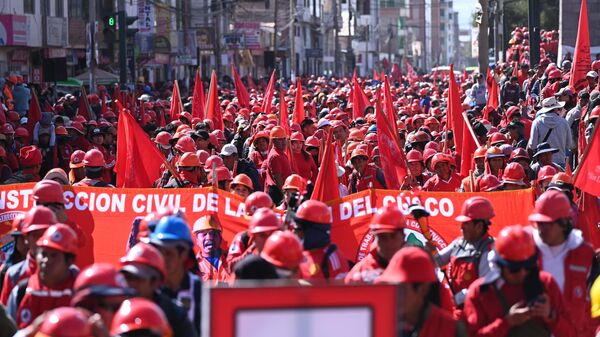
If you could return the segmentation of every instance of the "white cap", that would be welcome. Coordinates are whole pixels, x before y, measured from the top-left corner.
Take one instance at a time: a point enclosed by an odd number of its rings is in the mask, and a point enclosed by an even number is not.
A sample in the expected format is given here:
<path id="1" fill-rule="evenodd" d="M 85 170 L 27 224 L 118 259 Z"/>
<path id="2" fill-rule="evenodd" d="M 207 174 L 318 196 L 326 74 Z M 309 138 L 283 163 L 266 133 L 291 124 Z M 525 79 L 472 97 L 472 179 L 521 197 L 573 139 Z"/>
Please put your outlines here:
<path id="1" fill-rule="evenodd" d="M 238 154 L 237 148 L 235 145 L 231 144 L 225 144 L 222 148 L 220 154 L 222 156 L 230 156 L 234 154 Z"/>
<path id="2" fill-rule="evenodd" d="M 317 124 L 317 128 L 319 129 L 326 126 L 331 126 L 331 124 L 329 120 L 325 118 L 321 118 L 318 122 Z"/>
<path id="3" fill-rule="evenodd" d="M 599 78 L 598 77 L 598 73 L 595 71 L 589 71 L 586 75 L 586 77 L 591 77 L 595 79 Z"/>

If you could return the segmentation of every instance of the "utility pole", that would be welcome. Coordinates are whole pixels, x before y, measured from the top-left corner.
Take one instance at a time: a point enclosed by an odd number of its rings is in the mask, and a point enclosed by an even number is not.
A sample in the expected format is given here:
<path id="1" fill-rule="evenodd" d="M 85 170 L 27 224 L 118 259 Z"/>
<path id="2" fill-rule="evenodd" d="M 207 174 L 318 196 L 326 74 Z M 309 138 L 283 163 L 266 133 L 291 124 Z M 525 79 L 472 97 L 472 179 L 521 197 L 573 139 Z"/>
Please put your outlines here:
<path id="1" fill-rule="evenodd" d="M 530 54 L 530 64 L 532 68 L 535 65 L 539 64 L 540 58 L 540 13 L 539 0 L 528 0 L 528 10 L 529 32 Z"/>
<path id="2" fill-rule="evenodd" d="M 290 78 L 292 82 L 295 80 L 296 61 L 295 48 L 295 11 L 294 0 L 289 0 L 289 9 L 290 21 L 289 26 L 290 60 Z"/>
<path id="3" fill-rule="evenodd" d="M 92 93 L 96 92 L 96 80 L 95 76 L 96 68 L 96 0 L 90 0 L 89 5 L 89 13 L 88 23 L 89 31 L 88 33 L 90 37 L 89 40 L 90 45 L 89 46 L 90 59 L 89 66 L 90 70 L 89 77 L 89 92 Z"/>
<path id="4" fill-rule="evenodd" d="M 120 83 L 121 89 L 125 90 L 127 82 L 127 70 L 126 47 L 126 30 L 127 32 L 125 5 L 125 0 L 118 0 L 118 14 L 119 54 Z"/>
<path id="5" fill-rule="evenodd" d="M 340 76 L 340 69 L 341 59 L 339 56 L 339 40 L 338 27 L 339 23 L 338 18 L 338 0 L 333 0 L 333 15 L 334 25 L 333 29 L 334 37 L 334 56 L 335 60 L 334 65 L 334 72 L 335 76 Z"/>
<path id="6" fill-rule="evenodd" d="M 274 28 L 273 41 L 274 61 L 274 69 L 278 68 L 277 67 L 277 60 L 278 50 L 277 46 L 278 24 L 278 4 L 279 0 L 274 0 L 274 11 L 273 15 L 274 19 Z"/>
<path id="7" fill-rule="evenodd" d="M 489 27 L 488 24 L 489 20 L 488 0 L 479 0 L 479 4 L 481 5 L 482 16 L 481 17 L 481 23 L 479 27 L 478 41 L 479 49 L 479 57 L 478 57 L 480 73 L 486 74 L 489 66 L 489 50 L 488 31 Z"/>
<path id="8" fill-rule="evenodd" d="M 222 1 L 218 0 L 213 0 L 213 4 L 212 8 L 216 9 L 214 13 L 215 17 L 215 54 L 216 60 L 217 78 L 221 70 L 221 39 L 222 41 L 221 34 L 221 13 L 223 12 Z M 214 5 L 216 2 L 216 6 Z"/>

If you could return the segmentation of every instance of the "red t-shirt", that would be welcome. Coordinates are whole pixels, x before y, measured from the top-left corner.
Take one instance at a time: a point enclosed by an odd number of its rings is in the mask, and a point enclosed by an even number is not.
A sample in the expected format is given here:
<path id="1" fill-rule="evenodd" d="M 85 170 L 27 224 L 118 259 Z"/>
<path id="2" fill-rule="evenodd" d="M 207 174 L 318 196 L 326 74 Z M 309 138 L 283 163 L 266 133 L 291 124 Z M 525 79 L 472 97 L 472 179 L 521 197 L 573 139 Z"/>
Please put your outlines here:
<path id="1" fill-rule="evenodd" d="M 295 172 L 296 173 L 305 179 L 314 182 L 316 181 L 317 173 L 317 167 L 312 157 L 305 153 L 299 152 L 301 153 L 294 153 L 293 156 L 294 160 Z"/>
<path id="2" fill-rule="evenodd" d="M 276 148 L 272 148 L 269 153 L 267 159 L 263 162 L 262 169 L 266 172 L 266 176 L 265 187 L 277 185 L 273 179 L 272 174 L 278 174 L 281 176 L 282 182 L 290 175 L 292 174 L 292 171 L 289 159 L 284 151 L 277 150 Z"/>

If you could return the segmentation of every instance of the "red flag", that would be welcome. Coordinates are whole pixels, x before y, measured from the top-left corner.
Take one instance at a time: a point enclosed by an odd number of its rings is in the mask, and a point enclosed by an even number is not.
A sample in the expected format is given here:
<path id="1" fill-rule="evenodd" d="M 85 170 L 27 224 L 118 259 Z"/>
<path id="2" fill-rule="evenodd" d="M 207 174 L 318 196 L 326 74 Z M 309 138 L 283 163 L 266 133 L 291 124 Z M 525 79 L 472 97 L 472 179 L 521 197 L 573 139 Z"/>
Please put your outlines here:
<path id="1" fill-rule="evenodd" d="M 181 99 L 180 88 L 179 90 L 178 82 L 176 79 L 174 82 L 174 86 L 171 99 L 170 113 L 171 117 L 172 120 L 176 120 L 179 119 L 180 114 L 184 111 Z"/>
<path id="2" fill-rule="evenodd" d="M 50 104 L 47 99 L 45 100 L 44 101 L 44 111 L 50 111 L 54 113 L 55 113 L 55 110 L 54 109 Z"/>
<path id="3" fill-rule="evenodd" d="M 273 70 L 271 77 L 266 89 L 262 106 L 262 111 L 268 114 L 269 114 L 271 109 L 273 96 L 275 88 L 275 70 Z"/>
<path id="4" fill-rule="evenodd" d="M 119 102 L 123 100 L 122 99 L 119 85 L 117 84 L 115 84 L 112 97 L 113 110 L 115 110 L 117 114 L 117 115 L 121 112 L 116 102 L 119 101 Z"/>
<path id="5" fill-rule="evenodd" d="M 496 109 L 499 107 L 499 90 L 498 85 L 488 67 L 488 76 L 486 79 L 488 93 L 487 106 Z"/>
<path id="6" fill-rule="evenodd" d="M 461 83 L 462 83 L 466 82 L 468 78 L 468 74 L 466 69 L 465 68 L 461 76 Z"/>
<path id="7" fill-rule="evenodd" d="M 461 115 L 464 123 L 464 127 L 462 137 L 462 150 L 460 154 L 461 158 L 460 175 L 464 177 L 468 176 L 473 165 L 474 161 L 473 157 L 475 152 L 479 146 L 477 139 L 471 125 L 468 120 L 466 113 L 464 111 Z"/>
<path id="8" fill-rule="evenodd" d="M 101 114 L 104 115 L 107 111 L 106 96 L 104 93 L 101 98 Z"/>
<path id="9" fill-rule="evenodd" d="M 303 97 L 302 98 L 303 93 L 302 84 L 300 78 L 298 78 L 295 98 L 294 111 L 293 109 L 292 123 L 295 123 L 300 124 L 305 118 L 304 104 Z"/>
<path id="10" fill-rule="evenodd" d="M 582 0 L 580 11 L 580 15 L 578 29 L 577 38 L 569 82 L 569 85 L 577 91 L 584 89 L 588 84 L 586 77 L 586 75 L 591 69 L 590 41 L 589 32 L 587 6 L 586 0 Z"/>
<path id="11" fill-rule="evenodd" d="M 353 81 L 352 95 L 353 109 L 353 119 L 355 120 L 358 118 L 364 117 L 364 110 L 370 103 L 367 97 L 362 88 L 358 82 L 357 78 L 354 74 L 352 81 Z"/>
<path id="12" fill-rule="evenodd" d="M 251 74 L 249 74 L 245 77 L 247 77 L 248 85 L 251 90 L 256 90 L 256 86 L 254 82 Z"/>
<path id="13" fill-rule="evenodd" d="M 518 77 L 518 63 L 515 62 L 514 65 L 512 76 L 519 78 Z"/>
<path id="14" fill-rule="evenodd" d="M 291 135 L 291 131 L 290 126 L 288 114 L 288 107 L 287 103 L 285 99 L 285 92 L 282 87 L 280 90 L 280 100 L 279 123 L 286 133 L 288 137 Z"/>
<path id="15" fill-rule="evenodd" d="M 575 174 L 574 183 L 575 187 L 594 196 L 599 197 L 600 195 L 600 133 L 598 130 L 599 123 L 596 121 L 592 136 L 588 145 L 585 150 L 580 163 L 577 168 Z"/>
<path id="16" fill-rule="evenodd" d="M 320 168 L 315 182 L 314 189 L 311 196 L 311 200 L 318 200 L 324 202 L 340 199 L 337 172 L 337 168 L 335 158 L 334 142 L 332 137 L 333 132 L 329 131 L 327 137 L 324 153 Z"/>
<path id="17" fill-rule="evenodd" d="M 145 102 L 140 102 L 140 109 L 139 107 L 140 113 L 140 117 L 141 115 L 140 122 L 142 127 L 145 127 L 148 121 L 147 121 L 145 109 Z"/>
<path id="18" fill-rule="evenodd" d="M 232 63 L 232 71 L 234 79 L 234 84 L 236 92 L 236 94 L 239 103 L 241 107 L 248 108 L 250 105 L 250 98 L 246 88 L 241 80 L 237 71 L 234 65 Z"/>
<path id="19" fill-rule="evenodd" d="M 462 115 L 462 107 L 460 99 L 460 95 L 458 85 L 456 81 L 453 66 L 451 63 L 450 68 L 450 76 L 449 91 L 447 107 L 447 121 L 449 129 L 453 131 L 454 141 L 457 155 L 462 153 L 463 131 L 464 127 L 464 123 Z"/>
<path id="20" fill-rule="evenodd" d="M 36 92 L 34 88 L 31 88 L 31 95 L 30 106 L 26 128 L 28 131 L 30 136 L 30 140 L 32 139 L 34 130 L 36 124 L 41 118 L 41 114 L 42 112 Z"/>
<path id="21" fill-rule="evenodd" d="M 378 72 L 374 69 L 373 72 L 373 80 L 378 81 L 380 80 Z"/>
<path id="22" fill-rule="evenodd" d="M 216 73 L 213 69 L 208 95 L 208 100 L 206 106 L 206 110 L 205 117 L 213 121 L 215 131 L 216 130 L 223 130 L 222 113 L 219 100 L 218 93 L 218 86 Z"/>
<path id="23" fill-rule="evenodd" d="M 581 229 L 584 239 L 591 244 L 595 249 L 600 248 L 600 230 L 598 229 L 600 225 L 600 204 L 598 198 L 587 193 L 583 192 L 578 201 L 579 214 L 577 220 L 576 228 Z"/>
<path id="24" fill-rule="evenodd" d="M 378 101 L 376 105 L 376 115 L 377 137 L 381 160 L 382 168 L 387 187 L 389 189 L 399 190 L 408 172 L 406 164 L 406 160 L 403 152 L 400 148 L 394 132 L 395 128 L 391 126 L 388 118 L 385 114 L 381 106 L 380 96 L 378 94 Z"/>
<path id="25" fill-rule="evenodd" d="M 205 105 L 206 100 L 205 98 L 203 85 L 202 80 L 200 74 L 200 68 L 198 67 L 195 78 L 194 90 L 193 94 L 192 103 L 192 118 L 197 118 L 204 119 Z"/>
<path id="26" fill-rule="evenodd" d="M 402 73 L 402 72 L 399 65 L 397 63 L 393 63 L 392 65 L 391 76 L 392 80 L 395 81 L 401 81 Z"/>
<path id="27" fill-rule="evenodd" d="M 117 150 L 116 163 L 114 169 L 117 179 L 117 187 L 134 188 L 145 188 L 152 187 L 153 183 L 161 176 L 161 166 L 164 160 L 164 156 L 157 148 L 133 117 L 127 110 L 123 110 L 120 115 L 118 125 Z"/>
<path id="28" fill-rule="evenodd" d="M 395 130 L 396 126 L 396 115 L 395 110 L 393 107 L 393 100 L 391 94 L 391 89 L 388 77 L 384 77 L 384 104 L 383 109 L 389 122 L 391 127 L 392 125 L 392 130 Z"/>
<path id="29" fill-rule="evenodd" d="M 87 99 L 87 94 L 84 87 L 82 85 L 81 89 L 79 102 L 79 106 L 77 114 L 82 116 L 86 118 L 86 120 L 90 121 L 90 116 L 92 116 L 91 111 L 88 100 Z"/>
<path id="30" fill-rule="evenodd" d="M 161 107 L 161 109 L 156 109 L 157 119 L 158 120 L 157 123 L 158 127 L 165 127 L 166 125 L 166 123 L 164 115 L 164 111 Z"/>

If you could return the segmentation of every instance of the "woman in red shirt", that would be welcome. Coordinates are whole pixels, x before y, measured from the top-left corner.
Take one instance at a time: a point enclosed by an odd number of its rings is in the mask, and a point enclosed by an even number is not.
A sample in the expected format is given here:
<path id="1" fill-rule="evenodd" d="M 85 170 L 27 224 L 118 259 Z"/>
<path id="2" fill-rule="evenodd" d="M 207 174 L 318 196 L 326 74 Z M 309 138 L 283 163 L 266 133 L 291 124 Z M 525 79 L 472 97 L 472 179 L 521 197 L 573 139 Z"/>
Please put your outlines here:
<path id="1" fill-rule="evenodd" d="M 304 136 L 299 132 L 293 132 L 290 138 L 291 144 L 291 149 L 293 158 L 292 165 L 292 170 L 306 180 L 312 182 L 316 181 L 317 173 L 317 167 L 312 157 L 309 153 L 304 150 Z"/>

